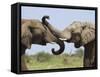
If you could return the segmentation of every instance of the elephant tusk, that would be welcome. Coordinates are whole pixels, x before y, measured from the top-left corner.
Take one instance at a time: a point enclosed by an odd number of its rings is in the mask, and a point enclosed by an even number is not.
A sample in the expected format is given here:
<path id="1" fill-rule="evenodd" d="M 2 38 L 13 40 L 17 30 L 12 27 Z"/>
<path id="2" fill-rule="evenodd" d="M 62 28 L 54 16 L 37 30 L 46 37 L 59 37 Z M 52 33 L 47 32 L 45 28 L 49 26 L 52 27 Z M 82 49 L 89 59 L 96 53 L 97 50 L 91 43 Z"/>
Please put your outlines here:
<path id="1" fill-rule="evenodd" d="M 59 39 L 64 41 L 68 39 L 60 38 Z"/>
<path id="2" fill-rule="evenodd" d="M 51 42 L 51 44 L 55 44 L 55 42 Z"/>

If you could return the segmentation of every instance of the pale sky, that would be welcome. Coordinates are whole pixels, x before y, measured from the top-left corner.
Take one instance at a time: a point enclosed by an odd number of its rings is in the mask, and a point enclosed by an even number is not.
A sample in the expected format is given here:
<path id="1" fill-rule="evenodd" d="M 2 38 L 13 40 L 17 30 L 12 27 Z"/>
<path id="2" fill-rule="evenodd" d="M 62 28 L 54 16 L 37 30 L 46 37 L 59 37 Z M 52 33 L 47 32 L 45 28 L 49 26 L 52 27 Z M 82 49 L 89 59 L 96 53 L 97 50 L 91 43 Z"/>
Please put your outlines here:
<path id="1" fill-rule="evenodd" d="M 21 11 L 22 20 L 23 19 L 37 19 L 41 21 L 41 18 L 45 15 L 49 15 L 50 17 L 50 18 L 49 22 L 56 28 L 60 30 L 62 30 L 67 27 L 74 21 L 86 21 L 90 22 L 95 23 L 95 11 L 93 10 L 87 10 L 71 9 L 67 9 L 51 8 L 35 7 L 26 6 L 22 6 Z M 45 46 L 40 45 L 32 44 L 31 49 L 27 49 L 26 52 L 26 54 L 30 54 L 28 55 L 34 54 L 40 51 L 43 51 L 51 53 L 51 50 L 52 48 L 59 49 L 59 46 L 55 43 L 56 44 L 51 44 L 49 43 Z M 71 51 L 73 54 L 76 49 L 73 44 L 74 43 L 69 43 L 65 42 L 65 51 L 63 52 L 70 53 Z"/>

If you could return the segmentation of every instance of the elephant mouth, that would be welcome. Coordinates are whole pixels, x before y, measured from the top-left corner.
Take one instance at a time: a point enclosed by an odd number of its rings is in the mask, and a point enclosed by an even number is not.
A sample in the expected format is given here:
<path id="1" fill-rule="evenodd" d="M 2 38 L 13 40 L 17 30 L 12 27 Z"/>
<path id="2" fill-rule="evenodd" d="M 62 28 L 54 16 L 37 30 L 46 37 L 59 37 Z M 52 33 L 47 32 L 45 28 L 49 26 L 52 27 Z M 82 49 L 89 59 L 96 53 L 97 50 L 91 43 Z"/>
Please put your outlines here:
<path id="1" fill-rule="evenodd" d="M 46 45 L 48 43 L 44 40 L 43 40 L 39 43 L 42 45 Z"/>
<path id="2" fill-rule="evenodd" d="M 46 42 L 42 42 L 41 45 L 46 45 Z"/>
<path id="3" fill-rule="evenodd" d="M 81 43 L 78 42 L 73 45 L 77 48 L 79 48 L 81 45 Z"/>

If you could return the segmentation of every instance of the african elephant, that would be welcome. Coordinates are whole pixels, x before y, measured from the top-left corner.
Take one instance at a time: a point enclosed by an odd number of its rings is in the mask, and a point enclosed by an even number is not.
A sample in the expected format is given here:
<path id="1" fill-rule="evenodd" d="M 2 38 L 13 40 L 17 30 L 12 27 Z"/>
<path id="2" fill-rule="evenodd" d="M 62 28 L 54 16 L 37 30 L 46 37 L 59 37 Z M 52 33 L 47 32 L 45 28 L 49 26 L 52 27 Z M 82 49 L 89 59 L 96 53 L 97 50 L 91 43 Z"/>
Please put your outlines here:
<path id="1" fill-rule="evenodd" d="M 95 49 L 95 25 L 92 24 L 87 22 L 82 22 L 77 21 L 73 22 L 68 28 L 66 28 L 63 32 L 67 34 L 67 32 L 68 30 L 69 32 L 68 33 L 71 33 L 69 35 L 71 36 L 66 36 L 67 41 L 66 39 L 66 41 L 70 43 L 70 42 L 74 43 L 75 47 L 78 48 L 81 46 L 84 46 L 85 50 L 84 51 L 84 59 L 83 64 L 84 62 L 83 66 L 86 67 L 92 67 L 96 66 L 95 62 L 96 64 L 95 59 L 95 52 L 96 54 Z"/>
<path id="2" fill-rule="evenodd" d="M 62 40 L 70 43 L 70 42 L 74 43 L 75 47 L 78 48 L 81 46 L 84 46 L 85 50 L 84 55 L 84 62 L 83 63 L 84 67 L 91 67 L 96 66 L 95 57 L 95 52 L 96 54 L 95 49 L 95 25 L 92 24 L 88 22 L 85 22 L 75 21 L 62 31 L 60 31 L 55 28 L 46 20 L 44 20 L 45 24 L 54 35 L 58 38 Z"/>
<path id="3" fill-rule="evenodd" d="M 54 47 L 52 50 L 55 55 L 57 55 L 61 54 L 64 50 L 65 46 L 64 47 L 64 42 L 53 35 L 51 31 L 44 25 L 46 24 L 42 24 L 44 23 L 40 21 L 35 19 L 30 20 L 24 19 L 22 19 L 21 24 L 21 55 L 22 57 L 25 53 L 25 51 L 27 48 L 30 49 L 32 44 L 46 45 L 46 43 L 50 43 L 55 42 L 60 46 L 60 49 L 58 51 L 54 51 Z M 22 68 L 23 70 L 27 69 L 25 63 L 24 59 L 23 61 L 22 59 Z"/>

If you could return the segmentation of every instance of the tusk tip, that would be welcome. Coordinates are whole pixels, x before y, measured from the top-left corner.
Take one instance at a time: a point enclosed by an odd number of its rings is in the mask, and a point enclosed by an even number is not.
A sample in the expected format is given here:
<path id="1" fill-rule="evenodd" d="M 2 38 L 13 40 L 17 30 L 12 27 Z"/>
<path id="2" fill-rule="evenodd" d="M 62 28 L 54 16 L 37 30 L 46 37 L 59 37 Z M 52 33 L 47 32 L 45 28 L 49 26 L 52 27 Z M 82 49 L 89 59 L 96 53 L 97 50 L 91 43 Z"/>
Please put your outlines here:
<path id="1" fill-rule="evenodd" d="M 60 38 L 58 39 L 63 40 L 64 40 L 64 41 L 68 39 Z"/>

